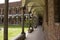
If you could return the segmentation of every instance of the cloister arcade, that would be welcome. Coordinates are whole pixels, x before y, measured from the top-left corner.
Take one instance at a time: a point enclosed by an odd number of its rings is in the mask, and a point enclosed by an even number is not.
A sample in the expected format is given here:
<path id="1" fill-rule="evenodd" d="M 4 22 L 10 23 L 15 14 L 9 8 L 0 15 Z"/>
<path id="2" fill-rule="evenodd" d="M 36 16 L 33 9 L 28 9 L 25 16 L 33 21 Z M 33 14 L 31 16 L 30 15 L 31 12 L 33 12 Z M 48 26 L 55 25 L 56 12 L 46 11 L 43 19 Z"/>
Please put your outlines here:
<path id="1" fill-rule="evenodd" d="M 28 18 L 29 18 L 29 30 L 28 31 L 30 34 L 31 32 L 36 31 L 34 29 L 35 26 L 38 27 L 38 25 L 37 24 L 42 23 L 42 29 L 44 30 L 42 32 L 44 32 L 44 40 L 60 40 L 60 0 L 21 0 L 21 6 L 16 9 L 19 9 L 18 13 L 19 12 L 18 15 L 23 14 L 21 15 L 22 17 L 21 17 L 22 19 L 21 19 L 22 20 L 22 32 L 21 32 L 21 36 L 15 40 L 26 40 L 26 33 L 24 32 L 24 16 L 26 12 L 28 14 Z M 8 40 L 8 18 L 9 18 L 9 15 L 8 14 L 10 12 L 8 11 L 9 5 L 8 5 L 8 0 L 5 0 L 5 12 L 4 12 L 4 40 Z M 34 17 L 35 17 L 35 20 L 36 22 L 33 23 L 34 25 L 31 26 L 31 24 L 30 24 L 31 21 L 30 20 L 31 20 L 30 17 L 32 18 L 32 21 L 34 21 Z M 13 13 L 16 13 L 17 11 L 13 11 Z M 31 30 L 30 28 L 32 28 Z M 2 15 L 2 12 L 1 12 Z M 42 18 L 40 19 L 40 18 Z M 20 8 L 20 9 L 19 8 Z M 2 11 L 2 10 L 1 10 Z M 31 14 L 31 15 L 30 15 Z M 32 17 L 31 17 L 32 16 Z M 39 22 L 40 21 L 40 22 Z M 39 22 L 39 23 L 38 22 Z M 37 39 L 38 40 L 38 39 Z M 40 40 L 40 39 L 39 39 Z"/>

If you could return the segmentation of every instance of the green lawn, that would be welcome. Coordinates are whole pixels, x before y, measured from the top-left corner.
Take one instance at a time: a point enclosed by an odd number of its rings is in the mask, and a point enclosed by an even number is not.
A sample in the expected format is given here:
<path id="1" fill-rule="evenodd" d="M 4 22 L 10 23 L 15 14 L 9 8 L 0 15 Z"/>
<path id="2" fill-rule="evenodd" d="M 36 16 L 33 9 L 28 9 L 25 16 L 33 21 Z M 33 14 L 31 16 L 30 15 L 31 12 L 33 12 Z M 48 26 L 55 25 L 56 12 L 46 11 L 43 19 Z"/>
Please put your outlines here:
<path id="1" fill-rule="evenodd" d="M 8 32 L 8 40 L 11 40 L 19 34 L 21 33 L 21 29 L 22 30 L 20 25 L 9 25 Z M 0 40 L 3 40 L 3 35 L 4 37 L 3 33 L 3 25 L 0 25 L 0 27 L 2 30 L 0 30 Z M 29 28 L 25 26 L 25 33 L 28 29 Z"/>

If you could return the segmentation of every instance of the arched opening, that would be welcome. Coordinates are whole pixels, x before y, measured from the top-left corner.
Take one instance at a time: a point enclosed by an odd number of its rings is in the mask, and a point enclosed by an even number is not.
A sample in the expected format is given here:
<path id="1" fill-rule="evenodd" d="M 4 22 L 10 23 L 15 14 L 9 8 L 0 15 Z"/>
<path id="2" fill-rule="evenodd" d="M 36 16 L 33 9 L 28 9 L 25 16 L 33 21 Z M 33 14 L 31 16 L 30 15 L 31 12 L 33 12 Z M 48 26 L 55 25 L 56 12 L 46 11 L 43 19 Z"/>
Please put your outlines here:
<path id="1" fill-rule="evenodd" d="M 43 21 L 43 17 L 39 15 L 38 16 L 38 25 L 42 25 Z"/>

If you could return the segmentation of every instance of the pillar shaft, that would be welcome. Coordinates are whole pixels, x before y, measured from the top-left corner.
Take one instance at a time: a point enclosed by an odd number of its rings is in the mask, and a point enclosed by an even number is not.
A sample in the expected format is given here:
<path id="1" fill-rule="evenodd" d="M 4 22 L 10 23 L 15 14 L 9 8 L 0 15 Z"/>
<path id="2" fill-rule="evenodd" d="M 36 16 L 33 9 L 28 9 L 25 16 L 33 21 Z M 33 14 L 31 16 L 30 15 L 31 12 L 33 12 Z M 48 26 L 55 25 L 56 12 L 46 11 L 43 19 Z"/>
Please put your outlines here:
<path id="1" fill-rule="evenodd" d="M 5 8 L 4 19 L 4 40 L 8 40 L 8 0 L 5 0 Z"/>
<path id="2" fill-rule="evenodd" d="M 58 36 L 57 38 L 56 31 L 58 35 L 58 30 L 56 29 L 55 22 L 55 17 L 54 19 L 56 11 L 55 6 L 55 1 L 57 0 L 48 0 L 48 6 L 47 4 L 48 8 L 47 10 L 48 12 L 48 23 L 47 32 L 47 36 L 48 36 L 46 40 L 57 40 Z"/>
<path id="3" fill-rule="evenodd" d="M 30 29 L 30 24 L 31 26 L 30 21 L 30 12 L 29 15 L 29 31 Z"/>
<path id="4" fill-rule="evenodd" d="M 47 26 L 48 22 L 48 0 L 45 0 L 45 10 L 43 16 L 43 30 L 45 33 L 45 40 L 48 40 L 47 36 L 48 37 L 47 29 L 48 31 L 48 24 Z"/>
<path id="5" fill-rule="evenodd" d="M 24 13 L 25 13 L 22 7 L 22 34 L 24 34 Z"/>

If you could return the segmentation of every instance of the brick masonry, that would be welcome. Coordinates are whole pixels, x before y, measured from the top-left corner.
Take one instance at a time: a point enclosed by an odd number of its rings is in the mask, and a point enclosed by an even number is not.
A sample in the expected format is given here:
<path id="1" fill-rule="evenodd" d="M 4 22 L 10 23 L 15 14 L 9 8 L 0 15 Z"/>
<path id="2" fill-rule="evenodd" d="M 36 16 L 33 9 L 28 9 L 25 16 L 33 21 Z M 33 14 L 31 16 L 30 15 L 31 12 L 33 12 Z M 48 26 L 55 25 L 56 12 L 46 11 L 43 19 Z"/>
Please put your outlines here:
<path id="1" fill-rule="evenodd" d="M 54 6 L 56 6 L 56 1 L 58 3 L 58 1 L 54 0 L 47 0 L 45 1 L 49 4 L 46 5 L 46 8 L 48 8 L 45 13 L 44 16 L 44 21 L 43 26 L 44 24 L 44 28 L 45 36 L 46 34 L 45 40 L 60 40 L 60 23 L 56 23 L 55 20 L 54 16 L 55 18 L 56 15 L 54 14 L 59 12 L 57 12 L 58 8 Z M 46 18 L 47 18 L 48 21 L 46 22 Z M 45 14 L 48 12 L 48 15 Z M 49 16 L 47 17 L 45 16 Z M 47 7 L 47 5 L 48 5 L 48 6 Z M 59 6 L 60 5 L 58 5 L 58 6 Z M 47 23 L 48 22 L 48 25 Z"/>

